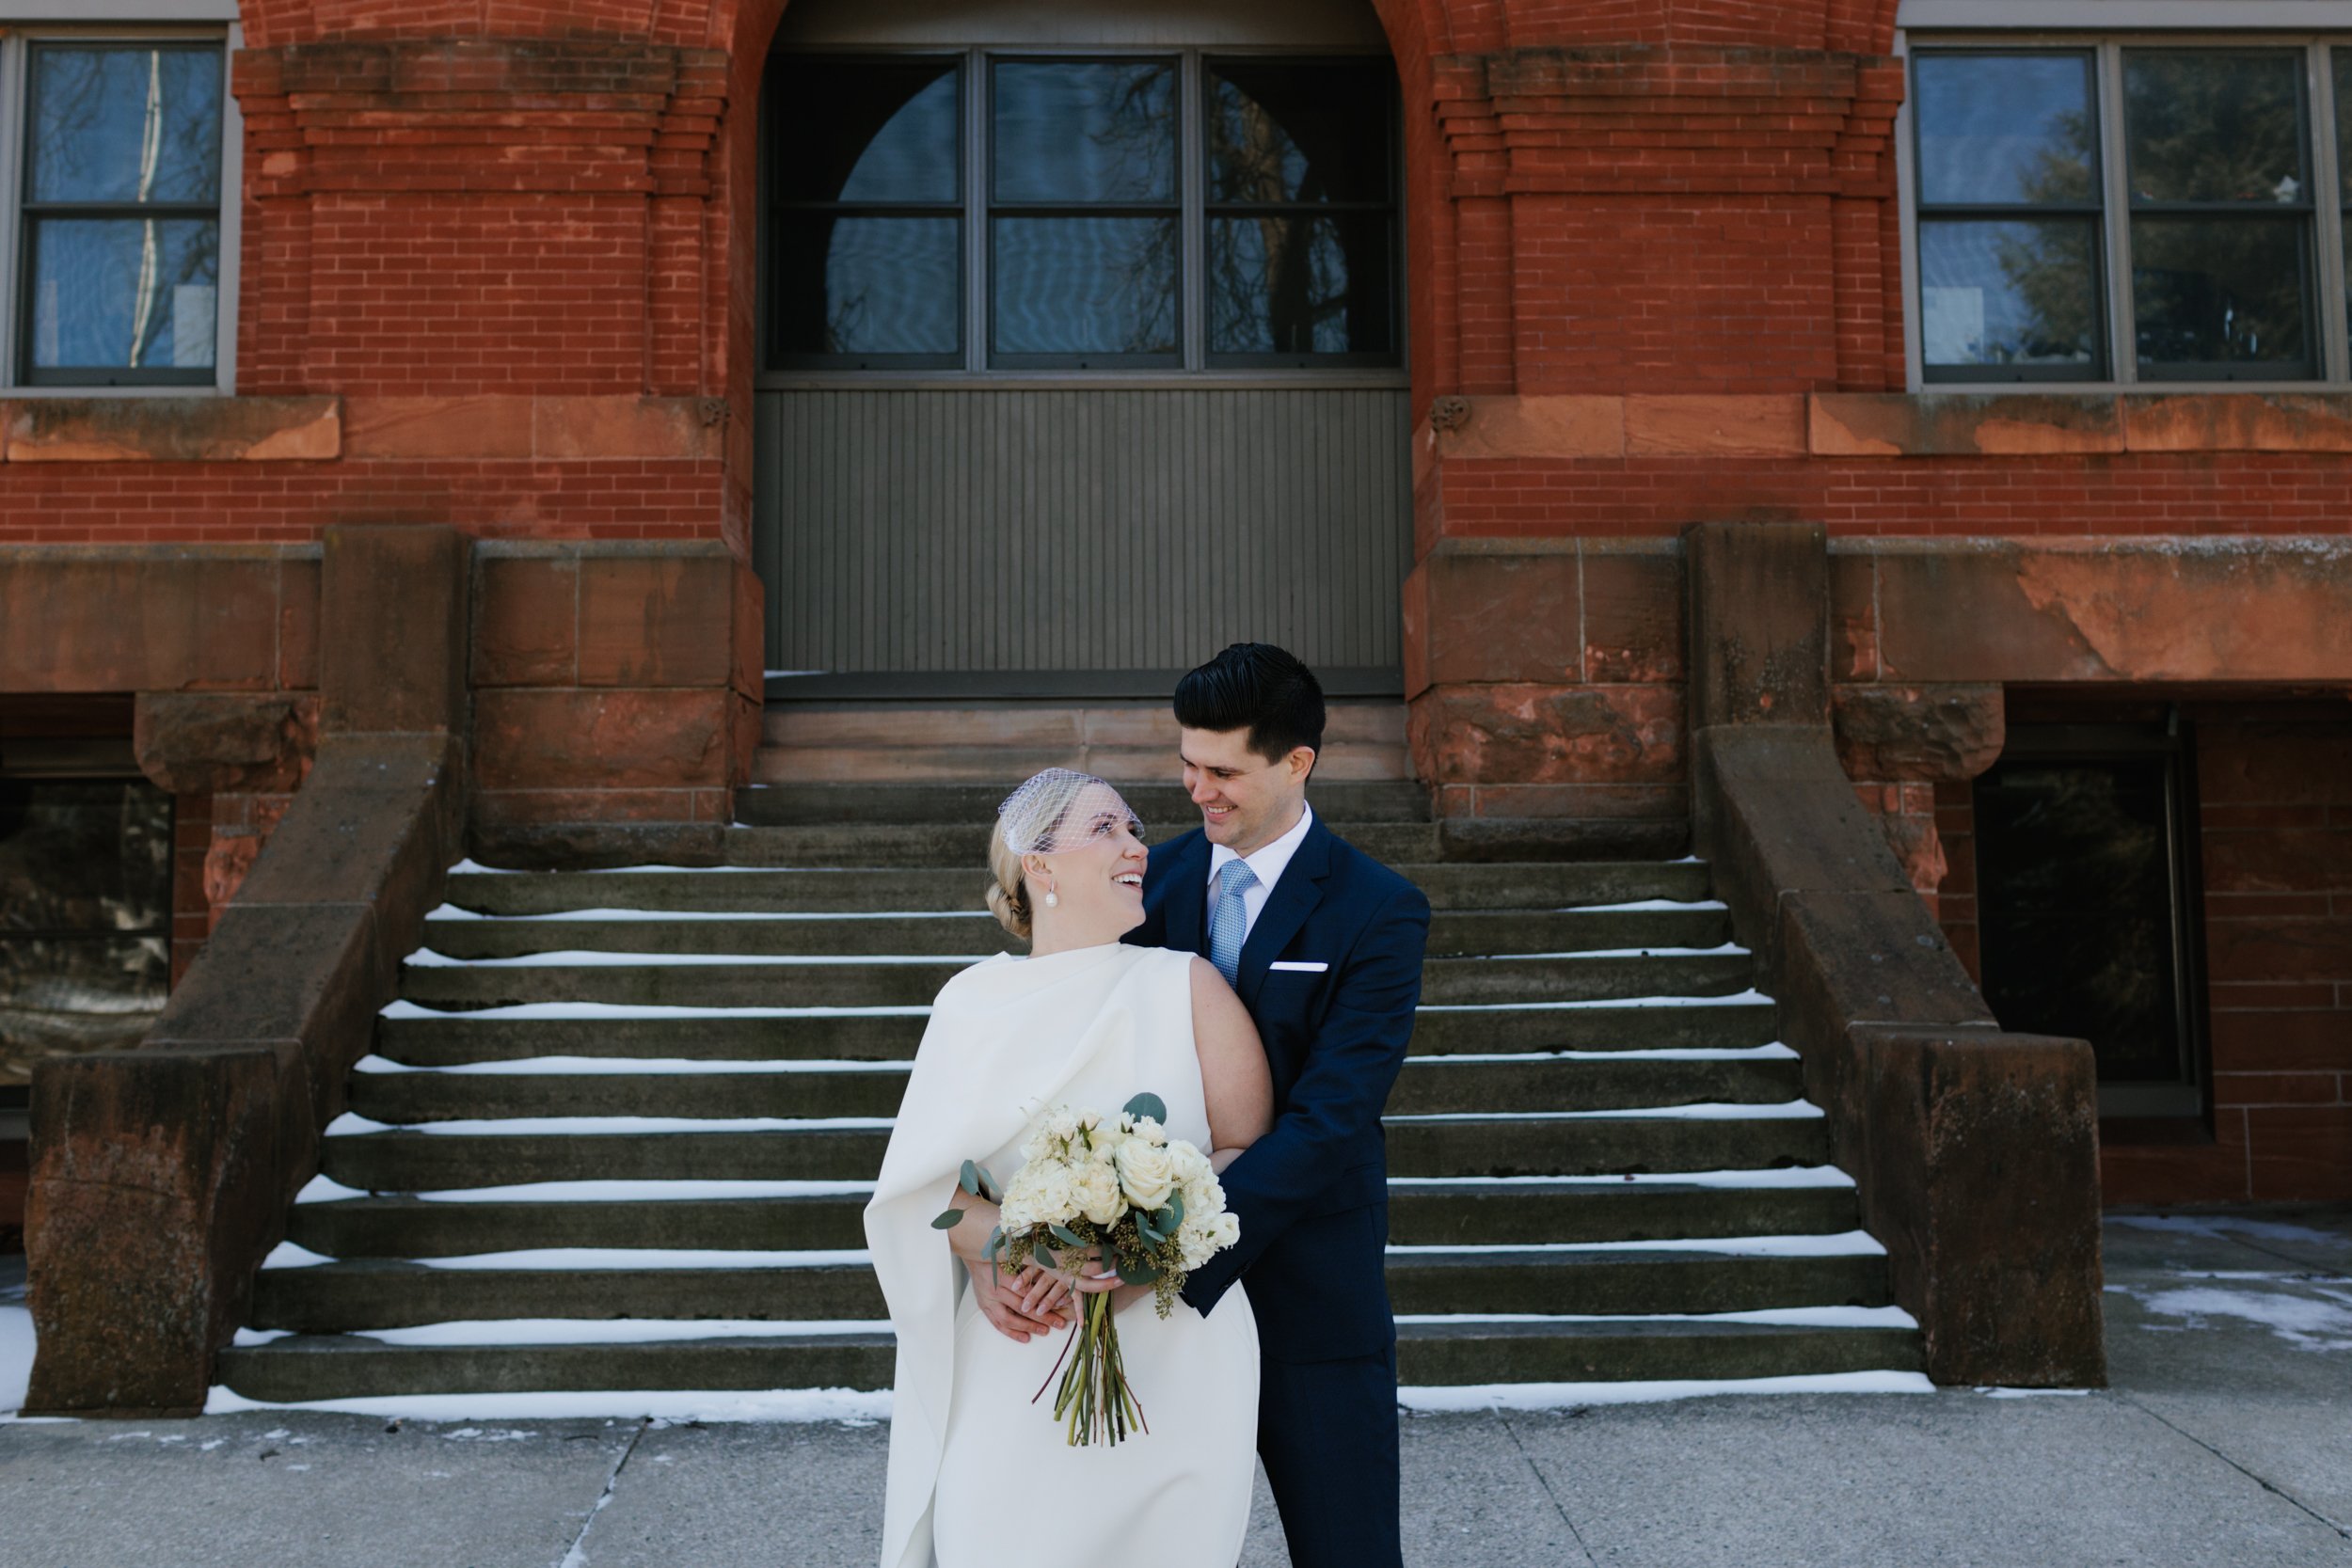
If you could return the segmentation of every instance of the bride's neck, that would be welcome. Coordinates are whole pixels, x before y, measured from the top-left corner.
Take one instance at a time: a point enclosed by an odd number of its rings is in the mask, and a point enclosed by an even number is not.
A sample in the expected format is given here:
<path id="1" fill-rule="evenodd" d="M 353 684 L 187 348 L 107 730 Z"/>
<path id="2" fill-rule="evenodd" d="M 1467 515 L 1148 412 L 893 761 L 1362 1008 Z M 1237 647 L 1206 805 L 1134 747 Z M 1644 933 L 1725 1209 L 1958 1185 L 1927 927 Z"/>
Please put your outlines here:
<path id="1" fill-rule="evenodd" d="M 1030 957 L 1041 958 L 1057 953 L 1115 943 L 1124 932 L 1104 921 L 1074 919 L 1057 911 L 1058 918 L 1048 918 L 1045 911 L 1041 910 L 1033 920 Z"/>

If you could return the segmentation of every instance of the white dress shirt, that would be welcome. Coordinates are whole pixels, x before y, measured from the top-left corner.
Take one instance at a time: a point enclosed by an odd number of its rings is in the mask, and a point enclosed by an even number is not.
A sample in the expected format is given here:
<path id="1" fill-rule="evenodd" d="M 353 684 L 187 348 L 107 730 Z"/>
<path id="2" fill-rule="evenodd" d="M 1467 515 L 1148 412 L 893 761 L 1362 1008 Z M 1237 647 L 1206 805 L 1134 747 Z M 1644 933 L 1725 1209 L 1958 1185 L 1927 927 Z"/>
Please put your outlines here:
<path id="1" fill-rule="evenodd" d="M 1245 918 L 1243 937 L 1245 944 L 1266 904 L 1273 889 L 1295 853 L 1314 819 L 1311 808 L 1303 803 L 1299 821 L 1280 836 L 1244 857 L 1226 846 L 1214 844 L 1210 857 L 1206 921 L 1212 921 L 1219 900 L 1218 875 L 1225 864 L 1236 859 L 1244 860 L 1258 880 L 1243 893 Z"/>

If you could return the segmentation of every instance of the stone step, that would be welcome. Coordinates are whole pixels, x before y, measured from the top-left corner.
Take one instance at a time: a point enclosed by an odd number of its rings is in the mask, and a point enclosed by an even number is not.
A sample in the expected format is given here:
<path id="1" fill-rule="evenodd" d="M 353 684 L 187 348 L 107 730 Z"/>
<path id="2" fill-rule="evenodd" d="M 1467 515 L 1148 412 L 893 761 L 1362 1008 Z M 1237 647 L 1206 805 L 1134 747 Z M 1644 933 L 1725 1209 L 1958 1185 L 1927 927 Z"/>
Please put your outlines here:
<path id="1" fill-rule="evenodd" d="M 924 1006 L 964 963 L 951 960 L 823 959 L 809 961 L 651 963 L 611 961 L 578 966 L 562 962 L 437 964 L 411 961 L 403 967 L 400 997 L 431 1008 L 465 1008 L 535 1002 L 582 1002 L 641 1006 Z M 1751 984 L 1751 956 L 1737 948 L 1706 952 L 1614 952 L 1595 956 L 1431 959 L 1424 968 L 1422 1000 L 1428 1005 L 1486 1005 L 1665 996 L 1696 997 L 1739 994 Z"/>
<path id="2" fill-rule="evenodd" d="M 457 958 L 506 958 L 567 950 L 695 956 L 977 956 L 1027 950 L 992 914 L 973 912 L 680 919 L 674 914 L 637 918 L 437 917 L 426 922 L 422 945 L 437 954 Z M 1446 911 L 1433 916 L 1426 953 L 1432 958 L 1654 947 L 1712 948 L 1728 940 L 1728 916 L 1717 907 L 1687 909 Z"/>
<path id="3" fill-rule="evenodd" d="M 416 1192 L 552 1180 L 871 1180 L 879 1170 L 888 1128 L 850 1126 L 780 1131 L 501 1132 L 441 1133 L 396 1131 L 328 1136 L 323 1143 L 323 1172 L 345 1185 L 371 1192 Z M 1827 1163 L 1824 1118 L 1766 1113 L 1754 1116 L 1687 1117 L 1637 1114 L 1541 1117 L 1465 1116 L 1427 1119 L 1390 1118 L 1386 1127 L 1390 1171 L 1398 1178 L 1504 1177 L 1748 1170 Z"/>
<path id="4" fill-rule="evenodd" d="M 1629 1319 L 1573 1323 L 1411 1323 L 1399 1324 L 1399 1378 L 1406 1386 L 1442 1386 L 1503 1383 L 1610 1383 L 1642 1381 L 1713 1381 L 1874 1370 L 1918 1371 L 1925 1365 L 1916 1329 L 1896 1327 L 1818 1327 L 1759 1323 Z"/>
<path id="5" fill-rule="evenodd" d="M 400 1126 L 463 1118 L 633 1116 L 807 1118 L 895 1116 L 909 1076 L 904 1069 L 887 1066 L 844 1069 L 648 1073 L 359 1071 L 351 1078 L 348 1107 L 362 1117 Z M 1778 1103 L 1803 1097 L 1802 1063 L 1783 1051 L 1768 1056 L 1729 1059 L 1587 1058 L 1462 1061 L 1425 1056 L 1408 1061 L 1387 1105 L 1390 1115 L 1604 1110 L 1715 1102 Z"/>
<path id="6" fill-rule="evenodd" d="M 1032 772 L 1056 764 L 1041 762 L 1032 768 L 1011 764 L 995 771 L 990 784 L 936 783 L 783 784 L 744 788 L 737 792 L 737 821 L 756 826 L 822 826 L 847 823 L 991 825 L 1009 790 Z M 1325 783 L 1319 778 L 1310 797 L 1316 812 L 1344 836 L 1367 824 L 1428 823 L 1431 810 L 1426 787 L 1407 780 L 1354 780 Z M 1173 782 L 1121 783 L 1120 792 L 1145 825 L 1147 839 L 1169 838 L 1200 824 L 1200 814 L 1180 784 Z M 1168 778 L 1165 756 L 1158 773 Z"/>
<path id="7" fill-rule="evenodd" d="M 367 1259 L 260 1271 L 247 1315 L 250 1328 L 333 1333 L 501 1319 L 715 1319 L 831 1322 L 884 1320 L 888 1310 L 870 1267 L 864 1260 L 750 1267 L 449 1267 Z M 1566 1250 L 1536 1248 L 1456 1252 L 1391 1252 L 1386 1272 L 1392 1306 L 1397 1313 L 1701 1313 L 1799 1307 L 1883 1305 L 1886 1297 L 1884 1259 L 1877 1254 L 1822 1257 L 1754 1256 L 1709 1251 L 1695 1242 L 1691 1250 Z"/>
<path id="8" fill-rule="evenodd" d="M 472 1347 L 398 1346 L 344 1336 L 296 1337 L 221 1354 L 220 1378 L 227 1386 L 249 1399 L 277 1402 L 404 1395 L 561 1391 L 757 1390 L 824 1387 L 880 1389 L 889 1387 L 895 1365 L 894 1340 L 886 1331 L 668 1341 Z M 1922 1364 L 1915 1331 L 1897 1328 L 1820 1328 L 1712 1322 L 1623 1320 L 1598 1323 L 1406 1323 L 1399 1325 L 1399 1378 L 1407 1387 L 1523 1383 L 1745 1378 L 1877 1370 L 1916 1370 Z"/>
<path id="9" fill-rule="evenodd" d="M 425 1067 L 548 1055 L 623 1056 L 743 1060 L 910 1060 L 926 1027 L 923 1008 L 893 1014 L 791 1016 L 564 1017 L 527 1018 L 460 1012 L 435 1016 L 398 1011 L 377 1022 L 376 1049 L 397 1062 Z M 1632 1000 L 1574 1006 L 1422 1008 L 1410 1049 L 1417 1054 L 1483 1053 L 1574 1050 L 1728 1049 L 1759 1046 L 1774 1038 L 1777 1011 L 1769 1001 L 1714 1000 L 1661 1006 Z"/>
<path id="10" fill-rule="evenodd" d="M 785 1196 L 566 1201 L 454 1201 L 395 1195 L 298 1204 L 291 1212 L 288 1239 L 334 1259 L 443 1257 L 548 1246 L 790 1250 L 857 1249 L 866 1244 L 862 1223 L 866 1193 Z M 1726 1187 L 1666 1181 L 1566 1183 L 1397 1181 L 1390 1189 L 1391 1240 L 1397 1244 L 1458 1246 L 1790 1234 L 1836 1234 L 1858 1227 L 1856 1196 L 1851 1185 Z"/>
<path id="11" fill-rule="evenodd" d="M 1158 748 L 1164 760 L 1175 754 L 1182 736 L 1168 703 L 928 705 L 911 703 L 864 704 L 780 703 L 764 709 L 762 744 L 782 748 L 950 745 L 985 750 L 1010 747 Z M 1327 705 L 1324 746 L 1363 742 L 1401 745 L 1406 740 L 1408 709 L 1402 701 L 1332 701 Z"/>
<path id="12" fill-rule="evenodd" d="M 578 823 L 548 825 L 478 825 L 471 832 L 475 859 L 482 864 L 519 871 L 562 871 L 644 866 L 774 868 L 907 867 L 985 867 L 990 821 L 949 824 L 849 823 L 801 827 L 701 824 Z M 1338 824 L 1343 837 L 1359 849 L 1392 866 L 1431 863 L 1663 862 L 1688 852 L 1688 823 L 1680 816 L 1651 819 L 1572 820 L 1454 817 L 1439 823 Z"/>
<path id="13" fill-rule="evenodd" d="M 454 872 L 448 880 L 447 900 L 455 907 L 489 915 L 537 915 L 590 909 L 716 912 L 866 913 L 909 911 L 980 911 L 991 878 L 977 864 L 924 868 L 557 872 Z M 1708 868 L 1697 862 L 1564 862 L 1474 863 L 1425 863 L 1396 867 L 1421 887 L 1438 910 L 1560 910 L 1582 906 L 1657 900 L 1689 903 L 1709 898 Z"/>
<path id="14" fill-rule="evenodd" d="M 814 783 L 897 785 L 968 785 L 1003 793 L 1033 773 L 1051 768 L 1068 768 L 1089 772 L 1126 787 L 1157 784 L 1169 778 L 1178 754 L 1172 736 L 1169 744 L 1063 746 L 1017 743 L 996 747 L 954 744 L 850 746 L 762 746 L 755 752 L 751 771 L 753 786 L 806 786 Z M 1327 738 L 1314 771 L 1318 794 L 1340 787 L 1343 781 L 1412 781 L 1412 759 L 1405 744 L 1366 741 L 1332 742 Z"/>

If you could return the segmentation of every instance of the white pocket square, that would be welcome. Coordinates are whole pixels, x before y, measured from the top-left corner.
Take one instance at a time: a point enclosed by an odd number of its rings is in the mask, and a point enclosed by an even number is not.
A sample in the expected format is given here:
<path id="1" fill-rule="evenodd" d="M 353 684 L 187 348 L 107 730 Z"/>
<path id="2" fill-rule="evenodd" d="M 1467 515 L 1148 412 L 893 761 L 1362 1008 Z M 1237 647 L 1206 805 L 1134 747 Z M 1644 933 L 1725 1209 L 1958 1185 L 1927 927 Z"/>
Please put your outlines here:
<path id="1" fill-rule="evenodd" d="M 1275 971 L 1308 973 L 1323 973 L 1328 970 L 1328 962 L 1317 961 L 1272 961 L 1269 966 L 1270 970 Z"/>

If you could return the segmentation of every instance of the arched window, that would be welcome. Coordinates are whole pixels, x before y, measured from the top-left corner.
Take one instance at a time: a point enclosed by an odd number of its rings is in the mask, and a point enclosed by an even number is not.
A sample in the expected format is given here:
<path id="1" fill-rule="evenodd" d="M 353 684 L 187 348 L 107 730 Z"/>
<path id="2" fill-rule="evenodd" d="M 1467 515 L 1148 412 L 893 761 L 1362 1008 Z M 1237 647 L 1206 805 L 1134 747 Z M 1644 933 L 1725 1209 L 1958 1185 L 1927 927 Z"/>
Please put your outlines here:
<path id="1" fill-rule="evenodd" d="M 803 50 L 780 53 L 769 74 L 767 364 L 773 370 L 1188 372 L 1398 366 L 1402 342 L 1395 77 L 1386 55 L 1184 49 L 1050 51 L 1014 46 L 946 53 Z"/>

